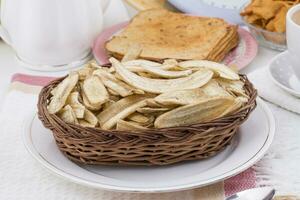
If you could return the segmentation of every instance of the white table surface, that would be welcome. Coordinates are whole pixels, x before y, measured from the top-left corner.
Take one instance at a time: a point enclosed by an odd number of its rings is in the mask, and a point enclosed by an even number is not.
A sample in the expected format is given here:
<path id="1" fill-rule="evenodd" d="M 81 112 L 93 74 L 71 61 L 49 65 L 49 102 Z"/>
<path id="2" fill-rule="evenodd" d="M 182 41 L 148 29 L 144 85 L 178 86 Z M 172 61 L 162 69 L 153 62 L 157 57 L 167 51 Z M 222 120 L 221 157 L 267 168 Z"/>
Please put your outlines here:
<path id="1" fill-rule="evenodd" d="M 60 76 L 66 73 L 67 73 L 67 71 L 57 72 L 42 72 L 32 71 L 27 69 L 23 67 L 21 63 L 18 62 L 15 58 L 14 52 L 12 48 L 7 45 L 2 41 L 0 41 L 0 109 L 1 107 L 1 103 L 10 83 L 11 76 L 15 73 L 23 73 L 35 75 L 48 76 Z M 261 47 L 259 47 L 259 50 L 257 56 L 253 61 L 251 64 L 244 68 L 241 72 L 246 74 L 258 68 L 265 67 L 267 66 L 269 62 L 273 57 L 279 53 L 279 52 L 271 50 Z"/>

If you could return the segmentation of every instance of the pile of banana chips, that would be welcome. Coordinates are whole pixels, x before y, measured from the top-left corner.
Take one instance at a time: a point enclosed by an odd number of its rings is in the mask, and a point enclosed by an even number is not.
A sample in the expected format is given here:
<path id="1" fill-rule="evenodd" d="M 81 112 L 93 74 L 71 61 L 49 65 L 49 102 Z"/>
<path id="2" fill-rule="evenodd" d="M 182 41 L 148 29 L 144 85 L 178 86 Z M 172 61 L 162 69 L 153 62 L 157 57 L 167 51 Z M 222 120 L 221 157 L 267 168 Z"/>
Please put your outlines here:
<path id="1" fill-rule="evenodd" d="M 152 128 L 162 128 L 182 126 L 212 121 L 216 119 L 233 113 L 243 106 L 249 99 L 244 89 L 244 83 L 240 80 L 240 76 L 233 70 L 222 64 L 210 61 L 202 60 L 192 60 L 179 62 L 173 59 L 168 59 L 161 63 L 141 59 L 117 61 L 119 60 L 110 57 L 111 67 L 99 66 L 94 62 L 90 62 L 80 70 L 72 72 L 51 91 L 51 97 L 48 103 L 48 110 L 50 114 L 55 114 L 67 123 L 77 124 L 84 127 L 95 127 L 106 130 L 113 130 L 130 131 L 147 129 Z"/>

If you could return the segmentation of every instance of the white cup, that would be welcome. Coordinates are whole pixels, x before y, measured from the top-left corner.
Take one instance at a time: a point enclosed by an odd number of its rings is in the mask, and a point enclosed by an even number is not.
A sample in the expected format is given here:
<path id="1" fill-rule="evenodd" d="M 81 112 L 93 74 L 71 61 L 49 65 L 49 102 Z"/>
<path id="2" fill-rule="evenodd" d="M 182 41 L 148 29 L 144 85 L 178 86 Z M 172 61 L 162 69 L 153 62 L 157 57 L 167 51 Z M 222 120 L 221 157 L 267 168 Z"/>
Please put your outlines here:
<path id="1" fill-rule="evenodd" d="M 300 12 L 300 4 L 299 4 L 295 6 L 291 8 L 290 8 L 286 16 L 286 28 L 287 44 L 288 52 L 289 56 L 292 66 L 294 72 L 298 79 L 300 79 L 300 25 L 295 22 L 293 18 L 295 13 Z"/>

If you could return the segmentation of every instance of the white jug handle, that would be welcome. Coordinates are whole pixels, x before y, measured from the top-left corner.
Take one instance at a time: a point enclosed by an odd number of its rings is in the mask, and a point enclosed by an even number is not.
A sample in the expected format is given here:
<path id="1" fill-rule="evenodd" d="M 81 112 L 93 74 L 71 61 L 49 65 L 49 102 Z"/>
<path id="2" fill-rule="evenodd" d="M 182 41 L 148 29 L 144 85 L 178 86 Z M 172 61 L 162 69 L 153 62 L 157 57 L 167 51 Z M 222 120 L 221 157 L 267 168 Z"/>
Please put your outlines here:
<path id="1" fill-rule="evenodd" d="M 5 28 L 1 25 L 0 26 L 0 37 L 9 45 L 11 45 L 11 40 L 9 35 L 8 34 L 8 33 Z"/>

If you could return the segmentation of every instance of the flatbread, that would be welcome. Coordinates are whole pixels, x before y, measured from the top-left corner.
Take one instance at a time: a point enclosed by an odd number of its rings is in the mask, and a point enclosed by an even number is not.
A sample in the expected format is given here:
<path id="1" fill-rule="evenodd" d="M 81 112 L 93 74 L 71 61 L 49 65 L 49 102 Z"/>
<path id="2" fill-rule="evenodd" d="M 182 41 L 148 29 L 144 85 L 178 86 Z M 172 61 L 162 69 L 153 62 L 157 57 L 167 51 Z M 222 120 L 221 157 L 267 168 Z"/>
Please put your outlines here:
<path id="1" fill-rule="evenodd" d="M 207 60 L 210 60 L 218 62 L 218 61 L 222 61 L 223 59 L 229 51 L 235 47 L 238 42 L 238 39 L 237 26 L 232 26 L 228 28 L 228 33 L 211 52 L 208 56 Z"/>
<path id="2" fill-rule="evenodd" d="M 109 53 L 118 58 L 120 58 L 126 54 L 132 44 L 139 44 L 142 48 L 140 58 L 152 60 L 160 60 L 170 58 L 181 60 L 200 59 L 209 59 L 214 61 L 215 57 L 225 56 L 228 52 L 238 44 L 237 37 L 237 27 L 233 25 L 230 25 L 222 19 L 190 16 L 161 9 L 153 9 L 140 12 L 121 33 L 115 36 L 109 41 L 107 42 L 105 47 Z M 224 46 L 229 47 L 224 49 L 225 52 L 218 52 L 221 43 Z M 233 45 L 228 46 L 229 42 Z"/>

